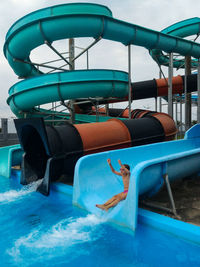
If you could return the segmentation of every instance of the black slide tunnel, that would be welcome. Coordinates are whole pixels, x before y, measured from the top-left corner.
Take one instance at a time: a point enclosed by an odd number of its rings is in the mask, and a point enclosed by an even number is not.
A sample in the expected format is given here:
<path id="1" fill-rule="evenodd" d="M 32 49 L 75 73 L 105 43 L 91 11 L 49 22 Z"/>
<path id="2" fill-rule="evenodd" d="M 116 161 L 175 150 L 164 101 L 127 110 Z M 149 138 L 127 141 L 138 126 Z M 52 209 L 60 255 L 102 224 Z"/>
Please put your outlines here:
<path id="1" fill-rule="evenodd" d="M 149 116 L 143 118 L 131 120 L 124 120 L 122 121 L 126 126 L 129 130 L 131 137 L 132 142 L 132 146 L 136 146 L 153 143 L 165 141 L 165 133 L 163 128 L 161 124 L 156 118 Z"/>
<path id="2" fill-rule="evenodd" d="M 125 120 L 121 121 L 116 119 L 112 119 L 105 122 L 92 123 L 84 125 L 74 126 L 68 123 L 58 126 L 45 126 L 43 119 L 41 118 L 19 119 L 15 120 L 15 123 L 20 143 L 24 151 L 22 162 L 21 184 L 26 184 L 41 179 L 41 182 L 37 190 L 45 195 L 49 195 L 50 183 L 53 181 L 59 181 L 65 183 L 73 183 L 74 170 L 77 160 L 85 154 L 95 153 L 115 149 L 115 147 L 120 148 L 135 146 L 164 141 L 167 134 L 171 134 L 170 139 L 176 133 L 174 121 L 166 114 L 159 114 L 152 114 L 145 114 L 145 117 L 132 120 Z M 116 141 L 117 135 L 122 142 L 122 144 Z M 170 124 L 170 129 L 166 128 L 165 123 Z M 99 129 L 107 131 L 105 136 Z M 115 125 L 118 120 L 117 127 Z M 165 117 L 167 115 L 167 121 Z M 174 131 L 171 133 L 171 129 Z"/>
<path id="3" fill-rule="evenodd" d="M 81 138 L 75 127 L 71 124 L 66 122 L 66 125 L 56 126 L 45 126 L 44 122 L 42 118 L 34 118 L 30 119 L 18 119 L 14 121 L 21 146 L 24 151 L 22 162 L 21 184 L 26 184 L 43 178 L 40 188 L 37 189 L 45 195 L 49 195 L 49 182 L 61 179 L 64 175 L 64 181 L 68 183 L 73 183 L 73 178 L 75 165 L 77 161 L 83 154 L 83 146 Z"/>

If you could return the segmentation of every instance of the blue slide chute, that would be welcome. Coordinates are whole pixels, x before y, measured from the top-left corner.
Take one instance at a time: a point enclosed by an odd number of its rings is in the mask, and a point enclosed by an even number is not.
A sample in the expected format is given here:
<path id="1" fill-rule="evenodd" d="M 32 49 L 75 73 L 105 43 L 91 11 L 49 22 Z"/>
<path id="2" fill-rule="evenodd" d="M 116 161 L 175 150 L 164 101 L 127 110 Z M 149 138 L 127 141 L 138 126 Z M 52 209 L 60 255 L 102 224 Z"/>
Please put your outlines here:
<path id="1" fill-rule="evenodd" d="M 101 215 L 105 213 L 94 206 L 98 203 L 99 204 L 103 203 L 114 195 L 123 191 L 123 184 L 119 177 L 111 172 L 106 160 L 110 158 L 115 169 L 118 169 L 117 160 L 121 159 L 122 163 L 128 163 L 131 167 L 131 174 L 129 190 L 126 200 L 122 201 L 115 207 L 108 211 L 105 216 L 108 220 L 135 231 L 137 225 L 138 205 L 138 200 L 139 196 L 151 196 L 158 192 L 164 183 L 163 176 L 167 173 L 170 181 L 181 179 L 200 172 L 200 125 L 198 124 L 187 131 L 183 140 L 173 141 L 153 144 L 95 154 L 83 157 L 79 160 L 76 166 L 75 172 L 73 192 L 73 201 L 74 205 L 81 207 L 93 213 Z"/>

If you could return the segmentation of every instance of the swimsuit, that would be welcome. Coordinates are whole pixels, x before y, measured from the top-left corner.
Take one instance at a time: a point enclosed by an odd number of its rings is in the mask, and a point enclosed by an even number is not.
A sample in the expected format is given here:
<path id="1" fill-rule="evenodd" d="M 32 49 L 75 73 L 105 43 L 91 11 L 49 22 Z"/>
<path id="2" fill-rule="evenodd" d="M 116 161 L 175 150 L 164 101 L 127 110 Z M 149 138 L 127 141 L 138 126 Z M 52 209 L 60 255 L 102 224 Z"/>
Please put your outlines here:
<path id="1" fill-rule="evenodd" d="M 124 190 L 123 194 L 124 193 L 127 193 L 128 191 L 129 190 Z"/>

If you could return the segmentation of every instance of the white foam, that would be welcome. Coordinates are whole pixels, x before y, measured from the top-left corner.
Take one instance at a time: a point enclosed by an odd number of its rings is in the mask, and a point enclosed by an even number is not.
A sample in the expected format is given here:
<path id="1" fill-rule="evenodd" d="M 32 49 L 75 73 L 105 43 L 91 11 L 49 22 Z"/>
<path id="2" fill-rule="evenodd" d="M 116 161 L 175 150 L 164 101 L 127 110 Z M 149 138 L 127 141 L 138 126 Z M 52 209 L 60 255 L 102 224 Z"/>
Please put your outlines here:
<path id="1" fill-rule="evenodd" d="M 102 219 L 92 214 L 90 214 L 85 217 L 80 217 L 75 219 L 73 218 L 64 219 L 52 227 L 51 230 L 44 234 L 38 239 L 37 239 L 36 235 L 37 237 L 38 232 L 32 233 L 29 235 L 27 239 L 26 239 L 21 240 L 26 242 L 26 246 L 33 246 L 39 248 L 49 248 L 57 246 L 63 246 L 69 245 L 69 246 L 77 243 L 90 241 L 92 237 L 92 233 L 94 232 L 94 227 L 104 222 Z M 35 238 L 32 237 L 36 237 L 36 240 L 32 240 L 35 239 Z"/>
<path id="2" fill-rule="evenodd" d="M 57 247 L 62 247 L 69 252 L 69 248 L 76 244 L 93 241 L 97 240 L 102 235 L 102 231 L 97 231 L 97 227 L 106 221 L 92 214 L 90 214 L 85 217 L 73 218 L 64 219 L 55 225 L 49 230 L 45 233 L 41 232 L 43 229 L 39 230 L 35 230 L 27 235 L 22 237 L 15 241 L 15 243 L 13 247 L 7 251 L 15 260 L 19 261 L 23 254 L 22 250 L 27 249 L 31 251 L 31 253 L 38 253 L 38 251 L 43 251 L 44 254 L 45 251 L 49 251 L 49 249 Z M 50 257 L 54 257 L 53 255 Z"/>
<path id="3" fill-rule="evenodd" d="M 2 193 L 0 193 L 0 203 L 5 202 L 11 202 L 16 200 L 17 199 L 22 197 L 35 191 L 41 182 L 41 180 L 39 180 L 37 181 L 24 186 L 23 187 L 21 190 L 12 190 Z"/>

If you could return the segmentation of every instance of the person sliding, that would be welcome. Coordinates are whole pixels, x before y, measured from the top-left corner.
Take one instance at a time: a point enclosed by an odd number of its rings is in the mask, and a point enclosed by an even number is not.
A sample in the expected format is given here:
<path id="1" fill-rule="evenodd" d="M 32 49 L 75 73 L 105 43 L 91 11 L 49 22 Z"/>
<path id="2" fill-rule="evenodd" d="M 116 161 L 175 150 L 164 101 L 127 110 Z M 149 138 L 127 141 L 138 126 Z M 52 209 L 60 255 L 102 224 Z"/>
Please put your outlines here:
<path id="1" fill-rule="evenodd" d="M 96 204 L 96 207 L 101 209 L 107 211 L 112 207 L 116 206 L 120 201 L 125 200 L 128 193 L 129 184 L 130 178 L 130 166 L 127 164 L 122 164 L 120 159 L 118 162 L 120 166 L 120 172 L 115 171 L 115 170 L 112 165 L 110 159 L 107 159 L 108 165 L 110 166 L 111 170 L 113 173 L 122 177 L 122 179 L 124 187 L 124 191 L 118 194 L 113 196 L 113 197 L 103 204 Z"/>

